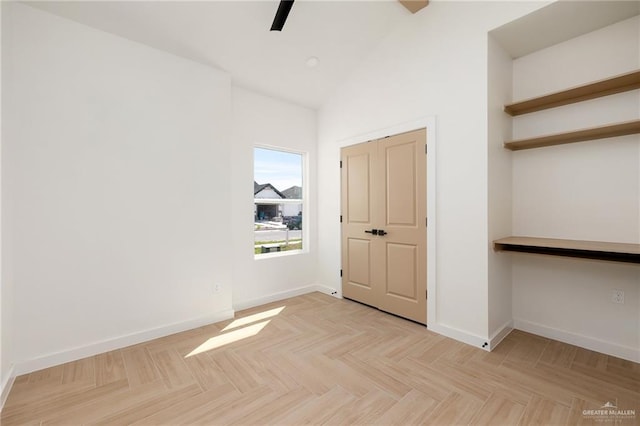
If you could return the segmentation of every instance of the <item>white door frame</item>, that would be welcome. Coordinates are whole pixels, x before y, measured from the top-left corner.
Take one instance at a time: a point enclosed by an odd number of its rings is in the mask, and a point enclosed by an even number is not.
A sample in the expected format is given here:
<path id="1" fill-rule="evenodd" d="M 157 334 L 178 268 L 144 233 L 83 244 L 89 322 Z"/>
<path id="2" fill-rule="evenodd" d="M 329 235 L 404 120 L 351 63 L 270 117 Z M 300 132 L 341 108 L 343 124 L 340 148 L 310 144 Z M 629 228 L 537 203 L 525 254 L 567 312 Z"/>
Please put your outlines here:
<path id="1" fill-rule="evenodd" d="M 339 147 L 343 147 L 386 137 L 419 129 L 426 128 L 427 159 L 427 215 L 428 219 L 427 234 L 427 290 L 428 294 L 427 305 L 427 327 L 435 326 L 437 322 L 436 310 L 437 290 L 436 281 L 436 231 L 437 227 L 436 214 L 436 133 L 436 121 L 435 116 L 428 116 L 383 128 L 339 141 Z M 340 288 L 340 297 L 342 296 Z"/>

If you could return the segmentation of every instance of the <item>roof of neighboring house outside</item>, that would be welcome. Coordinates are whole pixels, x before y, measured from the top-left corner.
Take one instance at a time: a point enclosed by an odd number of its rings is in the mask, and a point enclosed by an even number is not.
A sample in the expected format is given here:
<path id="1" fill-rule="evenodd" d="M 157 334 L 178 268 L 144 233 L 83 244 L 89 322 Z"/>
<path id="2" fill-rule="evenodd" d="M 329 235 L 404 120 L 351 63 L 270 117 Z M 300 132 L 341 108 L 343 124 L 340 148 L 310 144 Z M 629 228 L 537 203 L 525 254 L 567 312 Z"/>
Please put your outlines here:
<path id="1" fill-rule="evenodd" d="M 302 197 L 302 188 L 298 186 L 293 186 L 281 192 L 284 194 L 287 199 L 301 199 Z"/>
<path id="2" fill-rule="evenodd" d="M 258 193 L 267 188 L 269 188 L 276 192 L 281 198 L 288 198 L 271 184 L 270 183 L 262 184 L 258 184 L 258 183 L 254 181 L 254 195 L 258 194 Z"/>

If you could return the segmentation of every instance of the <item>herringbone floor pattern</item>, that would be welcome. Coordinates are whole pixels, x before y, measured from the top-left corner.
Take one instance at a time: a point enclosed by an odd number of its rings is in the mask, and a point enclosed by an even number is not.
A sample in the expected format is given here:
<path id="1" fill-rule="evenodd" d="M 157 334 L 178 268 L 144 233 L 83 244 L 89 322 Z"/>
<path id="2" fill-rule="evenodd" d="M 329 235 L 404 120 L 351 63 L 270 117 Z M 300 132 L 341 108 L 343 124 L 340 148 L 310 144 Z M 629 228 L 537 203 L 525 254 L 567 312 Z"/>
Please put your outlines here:
<path id="1" fill-rule="evenodd" d="M 608 401 L 638 413 L 635 419 L 622 419 L 622 425 L 640 422 L 640 365 L 519 331 L 512 332 L 492 354 L 435 334 L 421 326 L 355 303 L 315 293 L 240 312 L 235 321 L 226 321 L 18 377 L 2 413 L 1 425 L 63 424 L 68 425 L 91 424 L 207 424 L 276 425 L 321 424 L 422 424 L 445 425 L 470 424 L 508 425 L 513 424 L 614 424 L 613 419 L 598 419 L 584 415 L 584 409 L 599 409 Z"/>

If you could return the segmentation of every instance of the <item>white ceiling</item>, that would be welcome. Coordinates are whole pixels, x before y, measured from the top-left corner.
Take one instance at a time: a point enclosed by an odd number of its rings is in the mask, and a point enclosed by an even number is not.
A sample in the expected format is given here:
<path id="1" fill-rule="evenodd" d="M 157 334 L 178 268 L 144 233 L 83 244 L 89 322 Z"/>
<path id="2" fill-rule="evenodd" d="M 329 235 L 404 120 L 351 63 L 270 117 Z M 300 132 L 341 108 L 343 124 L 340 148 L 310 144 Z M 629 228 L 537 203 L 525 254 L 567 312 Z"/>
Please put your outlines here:
<path id="1" fill-rule="evenodd" d="M 640 14 L 640 1 L 634 0 L 577 1 L 567 0 L 560 0 L 491 31 L 494 37 L 513 58 L 517 58 L 615 23 Z"/>
<path id="2" fill-rule="evenodd" d="M 282 32 L 269 31 L 280 0 L 176 1 L 39 1 L 26 3 L 54 14 L 229 72 L 234 84 L 312 108 L 320 107 L 357 65 L 393 29 L 414 18 L 397 0 L 299 0 L 295 2 Z M 490 32 L 513 57 L 519 57 L 630 17 L 640 13 L 640 0 L 575 1 L 560 0 Z M 314 68 L 306 67 L 306 60 L 313 56 L 319 58 L 319 65 Z M 430 13 L 428 6 L 416 14 Z"/>
<path id="3" fill-rule="evenodd" d="M 390 31 L 406 19 L 411 19 L 412 15 L 396 0 L 379 1 L 296 1 L 282 32 L 269 31 L 279 0 L 255 1 L 236 1 L 59 1 L 28 2 L 28 4 L 66 18 L 226 71 L 231 75 L 234 84 L 313 108 L 320 106 L 344 78 Z M 306 60 L 312 56 L 319 57 L 319 65 L 314 68 L 306 67 Z M 428 13 L 428 7 L 418 13 Z"/>

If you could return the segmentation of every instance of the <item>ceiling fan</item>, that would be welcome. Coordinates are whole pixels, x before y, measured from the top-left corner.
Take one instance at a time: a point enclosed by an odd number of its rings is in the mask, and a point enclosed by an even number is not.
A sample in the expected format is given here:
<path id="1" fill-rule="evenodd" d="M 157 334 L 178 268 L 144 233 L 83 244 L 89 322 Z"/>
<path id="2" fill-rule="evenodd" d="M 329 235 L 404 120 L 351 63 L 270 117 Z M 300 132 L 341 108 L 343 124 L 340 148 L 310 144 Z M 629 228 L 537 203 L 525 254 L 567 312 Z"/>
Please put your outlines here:
<path id="1" fill-rule="evenodd" d="M 294 2 L 294 0 L 281 0 L 279 5 L 271 27 L 270 31 L 281 31 L 285 23 Z"/>
<path id="2" fill-rule="evenodd" d="M 270 31 L 281 31 L 283 28 L 295 0 L 281 0 L 279 4 L 278 8 L 271 27 Z M 408 9 L 411 13 L 415 13 L 428 5 L 429 1 L 427 0 L 398 0 L 404 7 Z"/>

